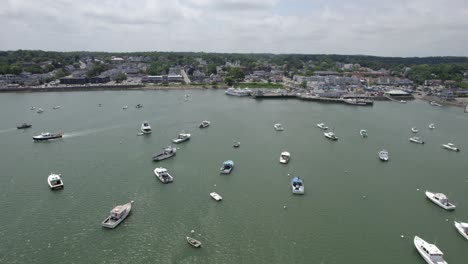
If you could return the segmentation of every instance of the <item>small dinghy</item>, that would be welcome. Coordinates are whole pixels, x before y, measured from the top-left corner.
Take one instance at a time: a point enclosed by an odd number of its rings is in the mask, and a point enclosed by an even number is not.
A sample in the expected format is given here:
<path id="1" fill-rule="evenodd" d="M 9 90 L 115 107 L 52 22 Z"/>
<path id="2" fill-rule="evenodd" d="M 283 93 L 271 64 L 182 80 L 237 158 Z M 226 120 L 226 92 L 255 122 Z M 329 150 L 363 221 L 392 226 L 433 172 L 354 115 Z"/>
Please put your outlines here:
<path id="1" fill-rule="evenodd" d="M 155 169 L 154 172 L 157 178 L 161 180 L 160 181 L 164 183 L 168 183 L 173 182 L 174 179 L 172 175 L 171 176 L 167 170 L 167 169 L 160 167 Z"/>
<path id="2" fill-rule="evenodd" d="M 201 242 L 195 239 L 190 237 L 186 237 L 187 242 L 193 247 L 196 248 L 200 248 L 202 244 Z"/>
<path id="3" fill-rule="evenodd" d="M 435 129 L 435 126 L 433 123 L 429 124 L 428 128 L 429 127 L 431 129 Z"/>
<path id="4" fill-rule="evenodd" d="M 416 127 L 412 127 L 411 129 L 412 133 L 418 133 L 418 131 Z"/>
<path id="5" fill-rule="evenodd" d="M 102 227 L 113 229 L 119 225 L 129 214 L 132 208 L 132 203 L 133 205 L 134 201 L 132 201 L 128 203 L 123 205 L 119 205 L 113 208 L 110 213 L 111 213 L 102 223 Z"/>
<path id="6" fill-rule="evenodd" d="M 204 122 L 203 120 L 199 126 L 199 128 L 205 128 L 209 127 L 211 122 L 206 120 L 204 120 Z"/>
<path id="7" fill-rule="evenodd" d="M 328 129 L 327 125 L 326 127 L 324 123 L 320 123 L 316 125 L 318 126 L 317 127 L 321 128 L 323 130 L 327 130 Z"/>
<path id="8" fill-rule="evenodd" d="M 291 156 L 289 152 L 285 151 L 281 153 L 280 156 L 279 162 L 283 164 L 287 164 L 289 162 L 290 158 L 290 156 Z"/>
<path id="9" fill-rule="evenodd" d="M 55 106 L 54 105 L 53 110 L 61 109 L 60 108 L 62 107 L 59 105 Z"/>
<path id="10" fill-rule="evenodd" d="M 434 203 L 446 210 L 455 210 L 456 206 L 450 203 L 447 197 L 447 196 L 442 193 L 434 193 L 427 191 L 425 193 L 427 197 L 428 198 Z"/>
<path id="11" fill-rule="evenodd" d="M 217 201 L 221 201 L 222 199 L 222 198 L 219 194 L 215 192 L 211 192 L 210 195 L 213 199 Z"/>
<path id="12" fill-rule="evenodd" d="M 419 144 L 423 144 L 426 142 L 422 141 L 419 137 L 411 137 L 410 139 L 409 137 L 409 141 L 415 143 Z"/>
<path id="13" fill-rule="evenodd" d="M 466 239 L 468 240 L 468 223 L 466 223 L 454 221 L 454 224 L 459 233 Z"/>
<path id="14" fill-rule="evenodd" d="M 235 142 L 233 145 L 234 148 L 239 148 L 240 146 L 240 142 Z"/>
<path id="15" fill-rule="evenodd" d="M 336 141 L 338 140 L 338 136 L 337 138 L 336 136 L 333 132 L 329 131 L 331 132 L 325 132 L 324 135 L 325 137 L 331 140 Z"/>
<path id="16" fill-rule="evenodd" d="M 190 140 L 191 136 L 191 134 L 184 133 L 180 133 L 177 137 L 178 138 L 173 139 L 172 142 L 177 144 Z"/>
<path id="17" fill-rule="evenodd" d="M 274 129 L 277 131 L 283 131 L 284 129 L 283 125 L 278 123 L 274 125 Z"/>
<path id="18" fill-rule="evenodd" d="M 295 194 L 304 194 L 304 187 L 303 180 L 298 177 L 294 177 L 291 181 L 292 193 Z"/>
<path id="19" fill-rule="evenodd" d="M 366 130 L 362 129 L 361 131 L 360 129 L 360 133 L 361 137 L 365 138 L 368 137 L 368 134 Z"/>
<path id="20" fill-rule="evenodd" d="M 41 108 L 37 108 L 39 109 L 35 112 L 38 113 L 42 113 L 45 111 Z"/>
<path id="21" fill-rule="evenodd" d="M 387 161 L 389 160 L 389 156 L 388 151 L 384 150 L 382 150 L 378 152 L 379 159 L 382 161 Z"/>
<path id="22" fill-rule="evenodd" d="M 124 110 L 125 110 L 129 107 L 126 105 L 121 108 Z"/>
<path id="23" fill-rule="evenodd" d="M 151 131 L 151 127 L 148 121 L 144 121 L 142 124 L 140 129 L 141 133 L 146 134 L 151 134 L 152 130 Z"/>
<path id="24" fill-rule="evenodd" d="M 224 174 L 230 174 L 234 166 L 234 162 L 232 160 L 228 160 L 224 162 L 223 163 L 223 164 L 221 168 L 220 169 L 221 173 Z"/>
<path id="25" fill-rule="evenodd" d="M 169 146 L 166 148 L 164 148 L 162 152 L 152 157 L 153 161 L 160 161 L 166 159 L 167 159 L 176 155 L 176 148 L 174 147 Z"/>
<path id="26" fill-rule="evenodd" d="M 64 188 L 64 184 L 62 180 L 61 179 L 61 174 L 55 174 L 53 173 L 48 176 L 47 180 L 49 187 L 53 190 L 60 189 Z"/>

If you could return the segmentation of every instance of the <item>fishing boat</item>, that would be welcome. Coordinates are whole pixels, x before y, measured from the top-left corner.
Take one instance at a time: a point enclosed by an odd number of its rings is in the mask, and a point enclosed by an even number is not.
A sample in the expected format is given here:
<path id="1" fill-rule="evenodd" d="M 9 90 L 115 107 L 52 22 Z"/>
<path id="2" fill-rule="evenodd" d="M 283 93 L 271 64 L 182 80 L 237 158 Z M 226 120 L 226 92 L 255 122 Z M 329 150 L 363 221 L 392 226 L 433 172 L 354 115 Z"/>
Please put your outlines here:
<path id="1" fill-rule="evenodd" d="M 119 205 L 115 207 L 111 210 L 110 215 L 102 222 L 102 226 L 106 228 L 114 229 L 116 227 L 123 221 L 124 221 L 129 214 L 132 208 L 132 204 L 135 202 L 133 201 L 130 202 L 122 205 Z"/>
<path id="2" fill-rule="evenodd" d="M 432 101 L 429 103 L 433 106 L 442 107 L 442 105 L 434 101 Z"/>
<path id="3" fill-rule="evenodd" d="M 466 223 L 454 221 L 454 224 L 459 233 L 466 239 L 468 240 L 468 223 Z"/>
<path id="4" fill-rule="evenodd" d="M 181 134 L 178 134 L 177 138 L 173 139 L 172 142 L 177 144 L 180 143 L 190 140 L 191 136 L 191 134 L 183 133 L 179 133 Z"/>
<path id="5" fill-rule="evenodd" d="M 328 129 L 327 125 L 326 127 L 324 123 L 320 123 L 316 125 L 318 126 L 318 127 L 324 130 L 327 130 Z"/>
<path id="6" fill-rule="evenodd" d="M 427 198 L 428 198 L 434 203 L 446 210 L 455 210 L 456 206 L 450 203 L 447 197 L 447 196 L 442 193 L 433 193 L 426 190 L 425 195 L 426 193 Z"/>
<path id="7" fill-rule="evenodd" d="M 42 113 L 45 111 L 41 108 L 37 108 L 39 109 L 35 112 L 38 113 Z"/>
<path id="8" fill-rule="evenodd" d="M 56 139 L 64 137 L 62 133 L 56 133 L 44 132 L 39 135 L 35 136 L 33 136 L 33 140 L 40 141 L 41 141 Z"/>
<path id="9" fill-rule="evenodd" d="M 22 124 L 17 126 L 17 129 L 24 129 L 31 128 L 32 126 L 32 125 L 28 123 L 24 123 Z"/>
<path id="10" fill-rule="evenodd" d="M 363 138 L 368 137 L 368 134 L 366 130 L 362 129 L 361 131 L 360 129 L 360 134 Z"/>
<path id="11" fill-rule="evenodd" d="M 151 134 L 152 130 L 151 129 L 150 123 L 149 125 L 148 121 L 144 121 L 142 124 L 140 129 L 143 134 Z"/>
<path id="12" fill-rule="evenodd" d="M 338 140 L 338 136 L 337 138 L 336 136 L 333 132 L 329 131 L 331 132 L 324 132 L 324 136 L 329 139 L 334 141 Z"/>
<path id="13" fill-rule="evenodd" d="M 378 152 L 378 156 L 381 161 L 387 161 L 389 160 L 389 156 L 388 151 L 384 150 L 382 150 Z"/>
<path id="14" fill-rule="evenodd" d="M 173 182 L 174 178 L 168 173 L 167 169 L 161 167 L 154 169 L 154 172 L 157 178 L 161 180 L 160 181 L 164 183 L 168 183 Z"/>
<path id="15" fill-rule="evenodd" d="M 453 143 L 449 143 L 441 145 L 446 149 L 457 152 L 461 151 L 460 150 L 460 149 L 456 147 Z"/>
<path id="16" fill-rule="evenodd" d="M 423 144 L 426 142 L 422 141 L 419 137 L 411 137 L 410 139 L 409 137 L 409 141 L 415 143 L 419 144 Z"/>
<path id="17" fill-rule="evenodd" d="M 304 187 L 303 180 L 298 177 L 294 177 L 291 181 L 292 193 L 295 194 L 304 194 Z"/>
<path id="18" fill-rule="evenodd" d="M 217 201 L 221 201 L 222 199 L 222 198 L 219 194 L 215 192 L 211 192 L 210 195 L 213 199 Z"/>
<path id="19" fill-rule="evenodd" d="M 206 128 L 210 126 L 210 121 L 204 120 L 204 122 L 203 120 L 199 126 L 199 128 Z"/>
<path id="20" fill-rule="evenodd" d="M 220 169 L 221 173 L 224 174 L 230 174 L 233 169 L 234 165 L 234 162 L 232 160 L 228 160 L 224 162 L 223 161 L 222 167 Z"/>
<path id="21" fill-rule="evenodd" d="M 193 247 L 198 248 L 200 248 L 202 244 L 201 242 L 195 239 L 190 237 L 186 237 L 187 242 Z"/>
<path id="22" fill-rule="evenodd" d="M 412 127 L 411 129 L 412 133 L 418 133 L 418 131 L 416 127 Z"/>
<path id="23" fill-rule="evenodd" d="M 59 105 L 53 107 L 54 110 L 59 109 L 62 107 Z"/>
<path id="24" fill-rule="evenodd" d="M 442 252 L 436 245 L 427 243 L 427 242 L 415 235 L 414 240 L 414 244 L 417 250 L 423 259 L 429 264 L 447 264 L 447 263 L 443 258 L 443 254 Z"/>
<path id="25" fill-rule="evenodd" d="M 49 186 L 52 190 L 61 189 L 64 187 L 64 184 L 61 178 L 61 174 L 55 174 L 53 173 L 49 175 L 47 179 L 47 182 Z"/>
<path id="26" fill-rule="evenodd" d="M 284 129 L 283 125 L 279 123 L 275 124 L 274 125 L 274 129 L 277 131 L 283 131 Z"/>
<path id="27" fill-rule="evenodd" d="M 164 148 L 162 152 L 158 154 L 157 154 L 152 157 L 153 161 L 160 161 L 166 159 L 167 159 L 176 155 L 176 148 L 174 147 L 169 146 L 166 148 Z"/>
<path id="28" fill-rule="evenodd" d="M 290 153 L 286 151 L 285 151 L 281 153 L 280 156 L 279 162 L 283 164 L 287 164 L 289 162 L 290 158 Z"/>

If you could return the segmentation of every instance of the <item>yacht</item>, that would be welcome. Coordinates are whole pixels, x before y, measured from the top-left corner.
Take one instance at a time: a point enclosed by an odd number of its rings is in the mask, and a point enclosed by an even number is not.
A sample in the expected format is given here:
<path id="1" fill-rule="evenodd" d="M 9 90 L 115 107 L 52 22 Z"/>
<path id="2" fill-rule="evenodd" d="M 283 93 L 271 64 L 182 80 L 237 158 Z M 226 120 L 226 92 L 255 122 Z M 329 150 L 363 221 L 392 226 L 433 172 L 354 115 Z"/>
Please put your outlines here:
<path id="1" fill-rule="evenodd" d="M 129 107 L 127 105 L 126 105 L 121 108 L 125 110 Z"/>
<path id="2" fill-rule="evenodd" d="M 215 192 L 211 192 L 210 195 L 213 199 L 217 201 L 221 201 L 222 199 L 222 198 L 219 194 Z"/>
<path id="3" fill-rule="evenodd" d="M 17 129 L 25 129 L 33 127 L 31 126 L 33 125 L 26 123 L 24 123 L 22 124 L 18 126 L 17 125 Z"/>
<path id="4" fill-rule="evenodd" d="M 33 136 L 33 140 L 40 141 L 55 139 L 62 138 L 63 136 L 63 134 L 61 133 L 56 133 L 44 132 L 39 135 L 35 136 Z"/>
<path id="5" fill-rule="evenodd" d="M 278 123 L 274 125 L 275 130 L 278 131 L 283 131 L 284 129 L 283 125 L 279 123 Z"/>
<path id="6" fill-rule="evenodd" d="M 338 136 L 337 138 L 336 136 L 333 132 L 329 131 L 331 132 L 324 132 L 325 137 L 331 140 L 335 140 L 334 141 L 338 140 Z"/>
<path id="7" fill-rule="evenodd" d="M 429 124 L 428 128 L 429 127 L 431 129 L 435 129 L 435 126 L 433 123 Z"/>
<path id="8" fill-rule="evenodd" d="M 415 143 L 422 144 L 426 143 L 423 141 L 418 137 L 412 137 L 408 139 L 410 140 L 408 141 Z"/>
<path id="9" fill-rule="evenodd" d="M 468 240 L 468 223 L 466 223 L 454 221 L 454 224 L 459 233 L 466 239 Z"/>
<path id="10" fill-rule="evenodd" d="M 230 174 L 234 166 L 234 162 L 232 160 L 228 160 L 224 162 L 223 163 L 223 164 L 221 168 L 220 169 L 221 173 L 224 174 Z"/>
<path id="11" fill-rule="evenodd" d="M 418 133 L 418 131 L 416 127 L 412 127 L 411 130 L 413 133 Z"/>
<path id="12" fill-rule="evenodd" d="M 39 109 L 35 112 L 38 113 L 42 113 L 45 111 L 41 108 L 37 108 Z"/>
<path id="13" fill-rule="evenodd" d="M 290 158 L 290 153 L 286 151 L 285 151 L 281 153 L 279 161 L 280 163 L 287 164 L 289 162 Z"/>
<path id="14" fill-rule="evenodd" d="M 210 121 L 205 120 L 204 122 L 203 120 L 199 126 L 199 128 L 206 128 L 210 126 Z"/>
<path id="15" fill-rule="evenodd" d="M 291 185 L 293 194 L 304 194 L 304 189 L 303 180 L 298 177 L 294 177 L 291 181 Z"/>
<path id="16" fill-rule="evenodd" d="M 178 138 L 173 139 L 172 142 L 177 144 L 180 143 L 190 140 L 191 136 L 191 134 L 184 133 L 180 133 L 177 137 Z"/>
<path id="17" fill-rule="evenodd" d="M 446 143 L 448 144 L 443 144 L 442 146 L 447 149 L 450 150 L 458 152 L 460 151 L 460 149 L 456 147 L 453 143 Z"/>
<path id="18" fill-rule="evenodd" d="M 446 210 L 453 210 L 457 207 L 449 202 L 447 197 L 442 193 L 434 193 L 427 191 L 425 193 L 427 197 L 428 198 L 433 202 Z"/>
<path id="19" fill-rule="evenodd" d="M 361 131 L 360 129 L 360 135 L 364 138 L 368 136 L 368 134 L 366 130 L 362 129 Z"/>
<path id="20" fill-rule="evenodd" d="M 176 148 L 174 147 L 169 146 L 166 148 L 164 148 L 162 152 L 152 157 L 153 161 L 160 161 L 166 159 L 167 159 L 176 155 Z"/>
<path id="21" fill-rule="evenodd" d="M 429 264 L 447 264 L 447 263 L 443 258 L 443 253 L 438 249 L 436 245 L 427 243 L 427 242 L 415 235 L 414 240 L 414 244 L 417 250 L 424 260 Z"/>
<path id="22" fill-rule="evenodd" d="M 53 190 L 58 189 L 62 189 L 64 186 L 64 184 L 62 180 L 61 179 L 61 174 L 55 174 L 53 173 L 48 176 L 47 180 L 49 187 Z"/>
<path id="23" fill-rule="evenodd" d="M 160 167 L 155 169 L 154 172 L 157 178 L 161 180 L 160 181 L 164 183 L 168 183 L 173 182 L 174 178 L 168 173 L 167 169 Z"/>
<path id="24" fill-rule="evenodd" d="M 144 121 L 141 126 L 141 129 L 140 129 L 143 134 L 151 134 L 152 130 L 151 129 L 150 123 L 149 125 L 148 121 Z"/>
<path id="25" fill-rule="evenodd" d="M 389 159 L 388 151 L 384 150 L 380 150 L 382 151 L 379 151 L 378 155 L 380 160 L 384 161 L 388 161 Z"/>
<path id="26" fill-rule="evenodd" d="M 55 106 L 52 108 L 55 110 L 61 108 L 61 106 L 59 105 Z"/>
<path id="27" fill-rule="evenodd" d="M 326 127 L 324 123 L 320 123 L 316 125 L 318 126 L 318 127 L 324 130 L 327 130 L 328 129 L 327 125 Z"/>
<path id="28" fill-rule="evenodd" d="M 251 90 L 247 88 L 243 89 L 239 88 L 238 89 L 231 87 L 232 88 L 228 88 L 225 92 L 226 95 L 230 95 L 242 97 L 245 96 L 250 96 L 252 92 Z"/>
<path id="29" fill-rule="evenodd" d="M 187 242 L 193 247 L 198 248 L 200 248 L 202 244 L 201 242 L 195 239 L 190 237 L 186 237 Z"/>
<path id="30" fill-rule="evenodd" d="M 134 201 L 129 202 L 123 205 L 119 205 L 115 207 L 111 210 L 110 214 L 102 223 L 103 227 L 112 229 L 119 225 L 129 214 L 130 212 Z"/>

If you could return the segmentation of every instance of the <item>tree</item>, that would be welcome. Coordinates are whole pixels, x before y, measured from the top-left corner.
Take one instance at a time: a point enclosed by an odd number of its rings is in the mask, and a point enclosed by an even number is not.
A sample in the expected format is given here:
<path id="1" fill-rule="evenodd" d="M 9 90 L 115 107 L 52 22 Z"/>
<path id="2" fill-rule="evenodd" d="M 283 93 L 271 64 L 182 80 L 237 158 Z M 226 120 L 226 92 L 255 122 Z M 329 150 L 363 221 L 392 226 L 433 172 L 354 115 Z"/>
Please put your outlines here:
<path id="1" fill-rule="evenodd" d="M 117 75 L 113 77 L 113 80 L 118 83 L 121 83 L 122 81 L 127 79 L 127 77 L 125 73 L 118 73 Z"/>
<path id="2" fill-rule="evenodd" d="M 244 73 L 241 69 L 236 67 L 237 68 L 230 68 L 229 73 L 229 77 L 230 75 L 233 79 L 238 80 L 243 80 L 245 77 Z"/>
<path id="3" fill-rule="evenodd" d="M 225 85 L 232 86 L 234 83 L 234 81 L 232 77 L 226 77 L 224 80 L 224 82 L 227 84 Z"/>
<path id="4" fill-rule="evenodd" d="M 210 64 L 207 66 L 207 70 L 208 74 L 217 74 L 217 68 L 215 64 Z"/>

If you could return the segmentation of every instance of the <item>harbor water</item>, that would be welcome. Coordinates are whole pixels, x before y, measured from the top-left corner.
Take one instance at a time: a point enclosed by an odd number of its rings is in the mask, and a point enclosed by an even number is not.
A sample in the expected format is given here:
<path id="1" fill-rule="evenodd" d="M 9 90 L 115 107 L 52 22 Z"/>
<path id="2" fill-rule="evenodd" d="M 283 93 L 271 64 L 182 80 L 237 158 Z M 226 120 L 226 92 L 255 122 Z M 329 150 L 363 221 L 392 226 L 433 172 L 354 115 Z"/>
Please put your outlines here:
<path id="1" fill-rule="evenodd" d="M 377 102 L 371 107 L 315 103 L 295 99 L 263 100 L 226 96 L 223 91 L 209 90 L 173 91 L 119 91 L 0 94 L 0 209 L 0 263 L 239 263 L 248 264 L 271 263 L 357 263 L 364 264 L 425 263 L 414 247 L 412 238 L 416 235 L 440 247 L 448 263 L 466 263 L 468 242 L 454 229 L 453 220 L 468 222 L 468 139 L 468 115 L 460 108 L 434 107 L 423 101 L 412 101 L 407 103 Z M 134 200 L 131 215 L 114 230 L 101 228 L 101 223 L 113 207 Z M 176 157 L 155 163 L 150 157 L 165 148 L 181 132 L 193 134 L 191 140 L 179 145 Z M 424 190 L 445 193 L 457 207 L 454 212 L 446 211 L 427 200 Z M 51 191 L 45 181 L 51 172 L 63 174 L 64 190 Z M 33 142 L 32 136 L 45 132 L 64 132 L 64 139 L 47 142 Z M 157 167 L 166 167 L 174 177 L 174 183 L 162 184 L 152 172 Z M 293 176 L 303 178 L 305 186 L 305 195 L 292 195 L 290 183 Z M 340 139 L 334 142 L 327 140 L 316 124 L 324 122 Z M 230 175 L 220 175 L 219 170 L 224 160 L 233 160 L 236 166 Z M 141 123 L 146 120 L 152 125 L 152 135 L 137 136 Z M 410 143 L 411 127 L 417 127 L 424 145 Z M 187 235 L 203 242 L 202 249 L 192 248 L 186 241 Z M 286 165 L 278 163 L 281 151 L 291 152 L 291 161 Z M 378 151 L 382 149 L 389 150 L 389 162 L 379 162 Z M 440 146 L 451 141 L 461 149 L 457 154 Z M 32 128 L 22 131 L 14 127 L 24 122 L 32 123 Z M 212 121 L 210 127 L 200 130 L 197 125 L 204 120 Z M 215 191 L 224 199 L 217 203 L 208 194 Z M 274 131 L 274 123 L 282 123 L 285 131 Z M 42 107 L 45 111 L 39 115 L 30 106 Z M 362 138 L 358 132 L 365 128 L 370 136 Z M 240 141 L 240 148 L 232 148 L 235 141 Z M 431 122 L 437 127 L 432 130 L 427 127 Z M 60 109 L 52 110 L 54 105 L 61 105 Z"/>

